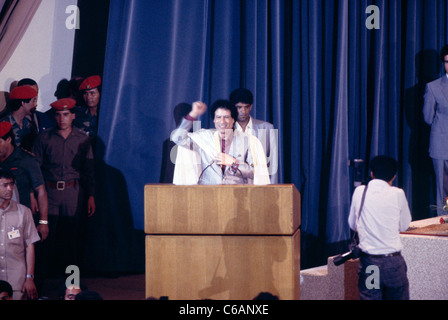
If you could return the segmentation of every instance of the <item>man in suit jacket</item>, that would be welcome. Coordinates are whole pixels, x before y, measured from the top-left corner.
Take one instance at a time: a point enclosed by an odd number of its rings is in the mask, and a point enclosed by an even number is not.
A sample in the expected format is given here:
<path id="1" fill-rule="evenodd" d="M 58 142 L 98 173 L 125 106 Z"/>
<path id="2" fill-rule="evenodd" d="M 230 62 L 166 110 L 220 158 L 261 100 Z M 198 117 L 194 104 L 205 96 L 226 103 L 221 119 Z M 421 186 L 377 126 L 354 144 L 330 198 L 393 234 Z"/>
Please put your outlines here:
<path id="1" fill-rule="evenodd" d="M 427 84 L 425 90 L 424 99 L 423 114 L 425 122 L 431 126 L 429 149 L 429 154 L 432 159 L 436 178 L 436 191 L 437 211 L 438 215 L 446 214 L 441 208 L 445 202 L 446 195 L 443 190 L 444 170 L 445 162 L 448 161 L 448 45 L 445 45 L 441 51 L 440 57 L 444 65 L 445 73 L 443 76 Z"/>
<path id="2" fill-rule="evenodd" d="M 253 106 L 253 96 L 250 90 L 244 88 L 240 88 L 233 91 L 230 95 L 230 101 L 236 106 L 238 113 L 238 118 L 235 124 L 235 130 L 256 136 L 261 142 L 264 148 L 267 160 L 268 169 L 270 177 L 271 184 L 278 184 L 278 135 L 272 124 L 268 122 L 256 119 L 250 116 L 250 112 Z"/>

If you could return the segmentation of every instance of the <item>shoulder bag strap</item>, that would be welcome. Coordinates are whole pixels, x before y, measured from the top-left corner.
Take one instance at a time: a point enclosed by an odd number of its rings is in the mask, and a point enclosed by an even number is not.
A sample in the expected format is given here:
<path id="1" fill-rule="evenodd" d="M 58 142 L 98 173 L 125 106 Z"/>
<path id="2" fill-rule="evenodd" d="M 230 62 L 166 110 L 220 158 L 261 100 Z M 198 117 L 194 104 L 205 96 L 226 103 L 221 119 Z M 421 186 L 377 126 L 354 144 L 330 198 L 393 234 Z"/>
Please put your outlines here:
<path id="1" fill-rule="evenodd" d="M 361 202 L 357 219 L 357 223 L 358 222 L 364 205 L 364 201 L 366 196 L 366 193 L 368 188 L 368 184 L 367 183 L 363 192 Z M 358 242 L 356 240 L 357 231 L 355 231 L 353 235 L 353 241 L 354 243 Z"/>

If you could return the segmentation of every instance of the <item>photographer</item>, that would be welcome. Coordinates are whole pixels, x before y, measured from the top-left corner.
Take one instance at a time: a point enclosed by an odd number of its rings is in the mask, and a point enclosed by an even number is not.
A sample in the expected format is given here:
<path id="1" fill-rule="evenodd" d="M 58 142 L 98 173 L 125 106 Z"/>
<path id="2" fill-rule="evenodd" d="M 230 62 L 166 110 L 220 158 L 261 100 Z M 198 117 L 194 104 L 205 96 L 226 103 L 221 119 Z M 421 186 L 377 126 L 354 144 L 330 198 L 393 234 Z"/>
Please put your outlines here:
<path id="1" fill-rule="evenodd" d="M 409 286 L 406 263 L 401 254 L 402 245 L 399 234 L 407 229 L 411 220 L 411 215 L 404 191 L 391 185 L 396 177 L 397 165 L 396 160 L 387 156 L 377 156 L 371 160 L 371 175 L 372 179 L 367 186 L 362 185 L 356 188 L 353 195 L 348 221 L 350 228 L 358 232 L 359 240 L 359 248 L 361 252 L 358 270 L 359 279 L 358 284 L 360 300 L 409 300 Z M 379 272 L 379 286 L 371 289 L 366 284 L 371 278 L 372 272 L 365 272 L 369 266 L 374 266 Z M 358 212 L 365 187 L 368 187 L 365 197 L 362 211 Z"/>

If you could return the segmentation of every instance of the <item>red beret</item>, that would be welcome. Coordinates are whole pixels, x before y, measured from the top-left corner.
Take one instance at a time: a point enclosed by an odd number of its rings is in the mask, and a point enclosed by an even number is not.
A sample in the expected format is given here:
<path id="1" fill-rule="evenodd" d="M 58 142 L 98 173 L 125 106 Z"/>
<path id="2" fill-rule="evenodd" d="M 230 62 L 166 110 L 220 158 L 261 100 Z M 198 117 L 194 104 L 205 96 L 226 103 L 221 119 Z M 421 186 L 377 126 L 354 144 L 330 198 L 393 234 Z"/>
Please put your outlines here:
<path id="1" fill-rule="evenodd" d="M 0 137 L 2 137 L 6 135 L 11 129 L 12 127 L 11 123 L 7 121 L 2 121 L 4 122 L 0 122 Z"/>
<path id="2" fill-rule="evenodd" d="M 22 99 L 22 100 L 26 99 L 30 99 L 36 97 L 38 94 L 36 90 L 32 87 L 28 85 L 23 85 L 25 86 L 19 86 L 13 89 L 10 93 L 10 99 Z"/>
<path id="3" fill-rule="evenodd" d="M 50 104 L 51 107 L 57 111 L 68 110 L 72 109 L 76 104 L 76 100 L 69 98 L 62 98 Z"/>
<path id="4" fill-rule="evenodd" d="M 100 76 L 96 75 L 86 78 L 86 79 L 82 82 L 79 88 L 79 90 L 88 90 L 93 89 L 101 85 L 101 80 Z"/>

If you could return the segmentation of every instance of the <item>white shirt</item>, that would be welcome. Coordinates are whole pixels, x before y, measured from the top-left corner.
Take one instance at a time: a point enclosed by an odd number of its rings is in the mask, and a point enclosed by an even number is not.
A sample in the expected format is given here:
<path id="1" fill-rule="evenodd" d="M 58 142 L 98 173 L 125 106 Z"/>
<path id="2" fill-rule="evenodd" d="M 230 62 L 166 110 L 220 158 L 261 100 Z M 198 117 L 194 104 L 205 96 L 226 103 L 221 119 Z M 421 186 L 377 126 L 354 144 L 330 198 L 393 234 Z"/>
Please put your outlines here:
<path id="1" fill-rule="evenodd" d="M 246 126 L 245 131 L 243 131 L 243 129 L 240 124 L 236 121 L 235 124 L 235 130 L 246 133 L 251 135 L 255 135 L 255 131 L 253 129 L 252 118 L 250 117 L 249 121 Z"/>
<path id="2" fill-rule="evenodd" d="M 392 186 L 383 180 L 377 179 L 370 181 L 367 190 L 363 209 L 360 218 L 358 219 L 362 196 L 365 186 L 360 186 L 355 189 L 353 196 L 348 220 L 351 230 L 357 230 L 360 242 L 359 246 L 362 251 L 371 254 L 388 254 L 402 250 L 402 244 L 400 238 L 399 233 L 407 230 L 412 219 L 405 194 L 402 189 Z"/>

